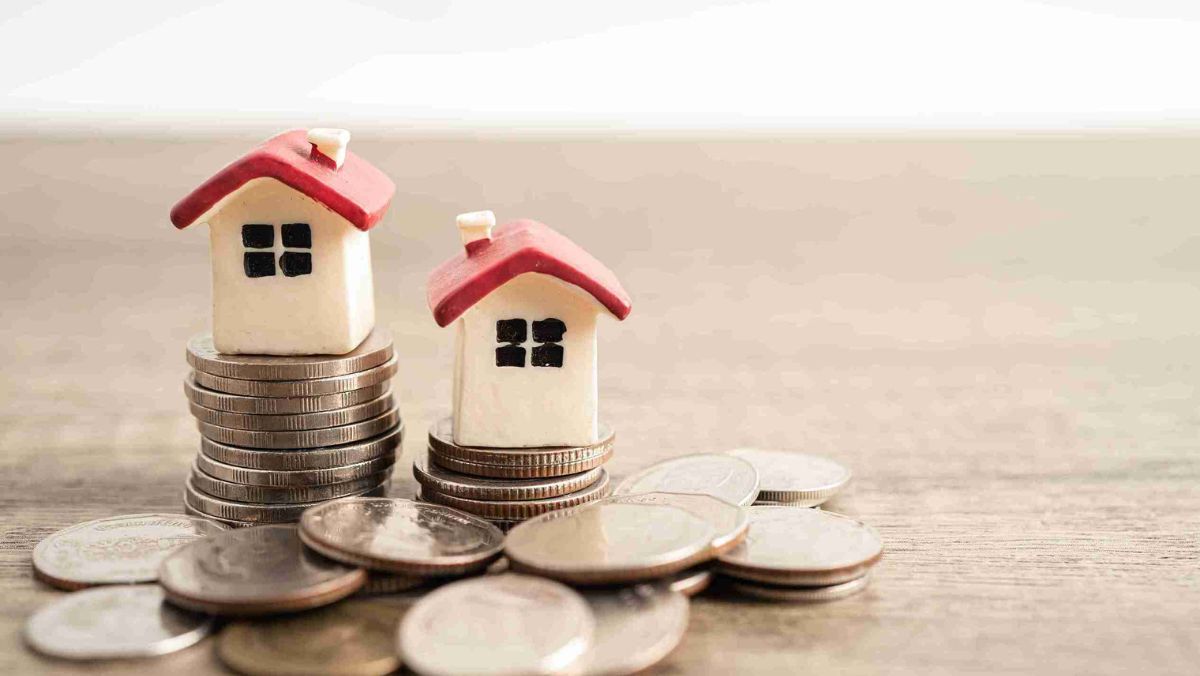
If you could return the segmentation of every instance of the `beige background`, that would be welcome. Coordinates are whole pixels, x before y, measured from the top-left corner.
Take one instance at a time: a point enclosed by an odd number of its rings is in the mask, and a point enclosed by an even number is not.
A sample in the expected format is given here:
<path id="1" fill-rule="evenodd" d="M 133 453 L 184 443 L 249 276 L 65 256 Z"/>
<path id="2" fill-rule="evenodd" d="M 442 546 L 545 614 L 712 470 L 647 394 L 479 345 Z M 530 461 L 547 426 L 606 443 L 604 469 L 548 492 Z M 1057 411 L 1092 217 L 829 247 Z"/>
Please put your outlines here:
<path id="1" fill-rule="evenodd" d="M 1196 234 L 1200 136 L 824 137 L 712 139 L 629 137 L 357 136 L 350 146 L 395 178 L 396 204 L 373 234 L 379 322 L 395 332 L 402 367 L 396 385 L 410 429 L 408 458 L 422 446 L 425 427 L 449 410 L 452 335 L 436 328 L 424 304 L 424 276 L 458 246 L 452 219 L 457 212 L 491 207 L 500 217 L 533 216 L 564 232 L 612 267 L 635 298 L 630 320 L 600 327 L 602 417 L 617 427 L 618 449 L 610 469 L 619 476 L 662 456 L 751 445 L 812 451 L 840 459 L 857 473 L 851 492 L 831 505 L 876 525 L 888 547 L 872 588 L 860 597 L 822 606 L 773 606 L 721 594 L 696 600 L 689 635 L 662 673 L 1187 673 L 1200 660 L 1200 418 L 1196 402 L 1200 242 Z M 175 508 L 197 439 L 181 390 L 185 340 L 208 323 L 207 233 L 171 229 L 166 212 L 174 201 L 261 136 L 243 138 L 13 137 L 0 140 L 0 342 L 5 360 L 0 392 L 0 672 L 75 669 L 34 658 L 20 646 L 18 631 L 30 612 L 59 594 L 30 579 L 29 550 L 46 533 L 88 518 Z M 209 642 L 178 655 L 135 665 L 149 671 L 216 668 Z M 401 468 L 397 492 L 412 486 Z"/>

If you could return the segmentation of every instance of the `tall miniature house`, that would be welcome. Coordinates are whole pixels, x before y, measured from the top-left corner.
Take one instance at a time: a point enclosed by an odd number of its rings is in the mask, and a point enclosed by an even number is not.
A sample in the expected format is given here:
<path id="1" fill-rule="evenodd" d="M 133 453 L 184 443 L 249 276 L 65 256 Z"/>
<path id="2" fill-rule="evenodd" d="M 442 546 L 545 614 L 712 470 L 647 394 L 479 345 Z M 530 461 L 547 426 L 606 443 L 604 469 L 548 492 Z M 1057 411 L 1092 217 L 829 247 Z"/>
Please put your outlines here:
<path id="1" fill-rule="evenodd" d="M 428 282 L 428 303 L 439 326 L 456 325 L 456 353 L 453 402 L 453 440 L 462 446 L 533 447 L 592 444 L 598 440 L 597 395 L 597 317 L 604 313 L 623 320 L 631 311 L 631 300 L 613 273 L 576 244 L 541 223 L 522 219 L 496 227 L 491 211 L 460 215 L 457 222 L 465 250 L 433 271 Z"/>
<path id="2" fill-rule="evenodd" d="M 375 315 L 368 231 L 384 216 L 394 192 L 393 182 L 377 168 L 347 150 L 350 133 L 336 128 L 288 131 L 266 141 L 207 180 L 173 207 L 170 219 L 180 230 L 196 222 L 210 225 L 213 296 L 213 338 L 216 349 L 224 353 L 290 355 L 347 353 L 360 344 L 374 327 Z"/>

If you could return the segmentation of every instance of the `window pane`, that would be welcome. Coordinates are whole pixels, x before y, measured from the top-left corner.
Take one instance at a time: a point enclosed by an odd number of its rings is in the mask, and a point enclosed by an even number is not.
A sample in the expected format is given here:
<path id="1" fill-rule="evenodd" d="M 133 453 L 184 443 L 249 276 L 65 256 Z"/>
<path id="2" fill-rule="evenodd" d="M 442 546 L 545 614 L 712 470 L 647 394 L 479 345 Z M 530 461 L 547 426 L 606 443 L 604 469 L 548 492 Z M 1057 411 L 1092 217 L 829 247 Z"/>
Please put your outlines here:
<path id="1" fill-rule="evenodd" d="M 282 241 L 284 247 L 295 248 L 311 248 L 311 232 L 309 224 L 305 223 L 286 223 L 282 225 Z"/>
<path id="2" fill-rule="evenodd" d="M 497 337 L 497 342 L 520 344 L 526 341 L 527 337 L 527 322 L 523 319 L 506 319 L 504 320 L 498 320 L 496 325 Z"/>
<path id="3" fill-rule="evenodd" d="M 531 361 L 532 366 L 537 367 L 550 367 L 559 368 L 563 367 L 564 351 L 562 345 L 550 343 L 548 344 L 535 346 L 532 350 Z"/>
<path id="4" fill-rule="evenodd" d="M 285 276 L 291 277 L 310 274 L 312 270 L 312 265 L 311 254 L 306 252 L 302 253 L 288 251 L 283 253 L 280 259 L 280 266 Z"/>
<path id="5" fill-rule="evenodd" d="M 540 343 L 548 343 L 561 341 L 566 330 L 565 323 L 554 317 L 539 321 L 532 322 L 532 329 L 534 341 Z"/>
<path id="6" fill-rule="evenodd" d="M 274 254 L 271 252 L 244 252 L 244 268 L 246 276 L 253 278 L 271 276 L 276 275 Z"/>
<path id="7" fill-rule="evenodd" d="M 496 363 L 497 367 L 524 367 L 526 350 L 522 347 L 514 345 L 506 345 L 496 349 Z"/>
<path id="8" fill-rule="evenodd" d="M 242 227 L 242 237 L 243 245 L 248 248 L 271 248 L 274 244 L 274 229 L 272 225 L 268 224 L 244 224 Z"/>

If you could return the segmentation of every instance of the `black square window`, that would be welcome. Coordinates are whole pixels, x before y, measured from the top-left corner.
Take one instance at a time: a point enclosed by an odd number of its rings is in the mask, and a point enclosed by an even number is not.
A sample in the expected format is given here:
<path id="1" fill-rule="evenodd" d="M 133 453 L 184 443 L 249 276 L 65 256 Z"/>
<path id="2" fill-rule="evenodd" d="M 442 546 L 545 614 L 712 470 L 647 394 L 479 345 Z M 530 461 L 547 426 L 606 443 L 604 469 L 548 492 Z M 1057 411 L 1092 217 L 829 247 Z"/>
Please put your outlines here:
<path id="1" fill-rule="evenodd" d="M 271 276 L 276 274 L 274 252 L 244 252 L 244 268 L 246 276 L 253 278 Z"/>
<path id="2" fill-rule="evenodd" d="M 553 318 L 549 318 L 544 320 L 532 322 L 532 328 L 533 338 L 535 342 L 542 343 L 561 342 L 566 329 L 565 323 L 558 319 Z"/>
<path id="3" fill-rule="evenodd" d="M 285 276 L 291 277 L 310 274 L 312 270 L 312 265 L 311 254 L 306 252 L 294 252 L 288 251 L 283 253 L 280 259 L 280 266 Z"/>
<path id="4" fill-rule="evenodd" d="M 282 242 L 284 247 L 295 248 L 311 248 L 312 244 L 311 239 L 311 230 L 309 224 L 305 223 L 286 223 L 282 225 Z"/>
<path id="5" fill-rule="evenodd" d="M 527 340 L 527 325 L 525 319 L 507 319 L 496 321 L 497 342 L 520 344 Z"/>
<path id="6" fill-rule="evenodd" d="M 271 248 L 274 244 L 274 229 L 272 225 L 268 224 L 244 224 L 242 227 L 242 241 L 244 246 L 248 248 Z"/>
<path id="7" fill-rule="evenodd" d="M 533 347 L 531 358 L 531 365 L 535 367 L 548 367 L 561 368 L 563 364 L 564 351 L 561 345 L 551 343 Z"/>
<path id="8" fill-rule="evenodd" d="M 514 345 L 506 345 L 496 349 L 496 363 L 497 367 L 524 367 L 526 350 L 522 347 Z"/>

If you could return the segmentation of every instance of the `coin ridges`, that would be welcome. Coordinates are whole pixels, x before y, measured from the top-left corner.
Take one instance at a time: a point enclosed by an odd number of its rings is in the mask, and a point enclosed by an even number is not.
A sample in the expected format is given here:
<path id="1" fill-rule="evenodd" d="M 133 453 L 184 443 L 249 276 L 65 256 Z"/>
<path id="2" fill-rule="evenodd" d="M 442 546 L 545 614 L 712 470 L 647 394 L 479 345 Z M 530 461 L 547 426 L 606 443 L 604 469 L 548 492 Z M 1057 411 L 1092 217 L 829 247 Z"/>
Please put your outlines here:
<path id="1" fill-rule="evenodd" d="M 208 458 L 230 465 L 253 469 L 288 471 L 330 469 L 386 457 L 394 457 L 396 448 L 403 442 L 404 427 L 402 423 L 378 436 L 353 443 L 302 450 L 278 450 L 249 448 L 226 444 L 201 437 L 201 453 Z"/>
<path id="2" fill-rule="evenodd" d="M 390 392 L 390 383 L 386 381 L 358 389 L 316 396 L 267 397 L 230 394 L 197 386 L 193 374 L 189 373 L 184 382 L 184 391 L 189 401 L 206 408 L 234 413 L 261 415 L 277 415 L 311 413 L 343 408 L 370 401 Z"/>
<path id="3" fill-rule="evenodd" d="M 213 375 L 202 371 L 192 371 L 195 384 L 208 389 L 226 393 L 259 397 L 309 397 L 351 391 L 382 383 L 394 376 L 397 370 L 397 362 L 394 356 L 383 364 L 361 372 L 327 378 L 304 380 L 269 381 L 265 380 L 244 380 Z"/>
<path id="4" fill-rule="evenodd" d="M 344 482 L 313 486 L 283 487 L 266 487 L 236 483 L 219 479 L 206 474 L 194 466 L 190 479 L 196 489 L 210 496 L 237 502 L 274 504 L 290 504 L 309 503 L 334 499 L 356 494 L 379 485 L 386 479 L 386 475 L 382 473 Z"/>
<path id="5" fill-rule="evenodd" d="M 190 413 L 199 420 L 215 426 L 251 431 L 296 431 L 313 430 L 346 425 L 362 421 L 383 414 L 395 405 L 390 392 L 370 401 L 339 409 L 312 413 L 276 415 L 268 415 L 233 413 L 206 408 L 193 402 L 189 404 Z"/>
<path id="6" fill-rule="evenodd" d="M 196 467 L 205 474 L 216 479 L 237 484 L 274 488 L 293 488 L 321 486 L 358 480 L 387 471 L 394 465 L 395 455 L 390 455 L 359 463 L 326 469 L 285 471 L 252 469 L 234 466 L 219 462 L 201 454 L 196 457 Z"/>
<path id="7" fill-rule="evenodd" d="M 511 520 L 522 520 L 549 512 L 595 501 L 607 496 L 609 488 L 608 473 L 601 469 L 599 477 L 593 484 L 573 493 L 556 497 L 530 500 L 515 500 L 493 501 L 477 500 L 448 495 L 431 490 L 429 486 L 423 486 L 422 495 L 425 500 L 455 508 L 490 519 Z"/>
<path id="8" fill-rule="evenodd" d="M 359 346 L 350 352 L 342 355 L 283 356 L 245 355 L 220 354 L 214 347 L 211 334 L 196 336 L 189 340 L 187 347 L 187 362 L 197 370 L 218 376 L 248 380 L 282 381 L 287 380 L 304 380 L 339 376 L 363 371 L 384 363 L 393 355 L 393 342 L 390 334 L 384 329 L 376 327 Z"/>
<path id="9" fill-rule="evenodd" d="M 611 455 L 615 437 L 613 429 L 605 424 L 600 424 L 599 439 L 595 443 L 582 446 L 560 446 L 517 448 L 471 447 L 459 445 L 453 441 L 452 431 L 453 425 L 451 418 L 445 418 L 431 428 L 429 434 L 429 447 L 442 457 L 470 463 L 519 467 L 537 467 L 586 462 Z"/>
<path id="10" fill-rule="evenodd" d="M 378 435 L 401 421 L 398 409 L 393 408 L 381 415 L 364 421 L 336 427 L 314 430 L 267 432 L 231 429 L 197 421 L 197 426 L 202 435 L 219 443 L 256 448 L 279 449 L 305 449 L 343 444 L 357 441 Z"/>
<path id="11" fill-rule="evenodd" d="M 413 463 L 414 478 L 423 486 L 444 495 L 479 500 L 532 500 L 556 497 L 577 491 L 593 484 L 599 477 L 602 470 L 598 468 L 567 476 L 530 479 L 509 479 L 501 480 L 454 472 L 441 467 L 425 459 L 419 459 Z"/>
<path id="12" fill-rule="evenodd" d="M 186 505 L 205 515 L 224 520 L 259 523 L 264 524 L 293 522 L 299 519 L 306 508 L 324 503 L 320 501 L 306 503 L 288 504 L 272 504 L 237 502 L 213 497 L 198 490 L 189 478 L 185 486 L 184 500 Z M 378 490 L 383 483 L 366 491 Z"/>
<path id="13" fill-rule="evenodd" d="M 611 445 L 605 454 L 583 461 L 559 464 L 520 466 L 480 463 L 464 461 L 441 455 L 439 451 L 432 447 L 428 447 L 428 456 L 431 461 L 444 468 L 456 472 L 491 478 L 507 478 L 526 479 L 556 477 L 576 474 L 594 469 L 603 465 L 611 458 L 612 450 Z"/>

